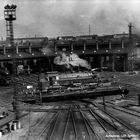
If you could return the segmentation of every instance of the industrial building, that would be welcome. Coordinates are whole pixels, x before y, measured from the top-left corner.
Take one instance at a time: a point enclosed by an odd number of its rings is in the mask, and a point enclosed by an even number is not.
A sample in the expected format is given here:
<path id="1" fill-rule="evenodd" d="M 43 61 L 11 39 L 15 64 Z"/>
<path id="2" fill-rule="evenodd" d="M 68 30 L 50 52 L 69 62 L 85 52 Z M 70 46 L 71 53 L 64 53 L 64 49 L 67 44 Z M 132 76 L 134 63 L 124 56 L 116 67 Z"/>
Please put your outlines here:
<path id="1" fill-rule="evenodd" d="M 47 37 L 43 37 L 21 38 L 15 38 L 14 41 L 16 55 L 12 56 L 12 50 L 13 48 L 6 42 L 8 41 L 1 40 L 0 43 L 0 68 L 5 68 L 9 70 L 12 74 L 12 57 L 15 57 L 17 62 L 16 61 L 17 68 L 19 65 L 23 65 L 24 69 L 27 70 L 31 70 L 32 73 L 42 71 L 53 71 L 62 69 L 62 67 L 57 66 L 59 65 L 54 64 L 54 59 L 60 51 L 67 53 L 65 54 L 75 53 L 81 58 L 85 59 L 86 60 L 90 63 L 91 67 L 91 68 L 100 67 L 107 67 L 107 70 L 112 71 L 122 71 L 135 70 L 139 70 L 140 66 L 139 65 L 139 42 L 138 37 L 130 32 L 129 34 L 127 33 L 108 35 L 99 36 L 97 35 L 93 35 L 75 36 L 77 37 L 71 36 L 63 36 L 52 39 L 50 39 Z M 44 52 L 43 49 L 47 49 L 47 52 Z M 82 68 L 77 68 L 80 69 Z"/>

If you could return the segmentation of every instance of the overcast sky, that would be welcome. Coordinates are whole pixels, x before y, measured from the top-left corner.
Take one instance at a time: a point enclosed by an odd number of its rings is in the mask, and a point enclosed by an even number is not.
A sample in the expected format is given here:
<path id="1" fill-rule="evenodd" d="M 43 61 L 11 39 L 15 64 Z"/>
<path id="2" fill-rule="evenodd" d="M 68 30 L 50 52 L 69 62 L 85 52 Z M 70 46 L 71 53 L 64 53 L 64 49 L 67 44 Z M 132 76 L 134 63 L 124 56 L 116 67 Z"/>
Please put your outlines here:
<path id="1" fill-rule="evenodd" d="M 5 4 L 17 4 L 17 19 L 14 23 L 14 31 L 15 37 L 25 37 L 42 36 L 55 37 L 63 35 L 85 35 L 89 33 L 89 25 L 90 23 L 91 34 L 96 34 L 100 35 L 107 34 L 113 34 L 117 33 L 128 32 L 128 26 L 129 22 L 132 22 L 135 28 L 138 32 L 140 28 L 140 0 L 1 0 L 0 5 L 0 38 L 2 35 L 5 39 L 6 33 L 4 16 L 3 13 Z"/>

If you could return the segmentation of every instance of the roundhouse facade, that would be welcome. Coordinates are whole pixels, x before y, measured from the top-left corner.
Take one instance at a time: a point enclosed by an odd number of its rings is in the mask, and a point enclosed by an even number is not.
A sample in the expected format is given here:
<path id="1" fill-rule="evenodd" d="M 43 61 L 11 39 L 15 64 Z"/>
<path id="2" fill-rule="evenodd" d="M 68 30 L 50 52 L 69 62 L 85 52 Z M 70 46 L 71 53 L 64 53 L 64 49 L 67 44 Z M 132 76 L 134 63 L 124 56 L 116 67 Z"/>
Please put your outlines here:
<path id="1" fill-rule="evenodd" d="M 53 64 L 54 57 L 58 55 L 56 54 L 60 51 L 67 53 L 74 53 L 78 54 L 80 58 L 86 59 L 90 64 L 92 68 L 99 67 L 106 67 L 111 71 L 125 71 L 135 69 L 139 69 L 139 59 L 140 53 L 138 39 L 135 37 L 130 40 L 129 35 L 127 34 L 114 34 L 116 35 L 96 36 L 98 35 L 82 36 L 74 37 L 68 36 L 58 37 L 55 39 L 49 39 L 46 37 L 23 38 L 18 38 L 14 39 L 15 49 L 15 53 L 13 56 L 12 49 L 7 43 L 6 45 L 6 41 L 1 41 L 0 44 L 0 68 L 5 68 L 9 70 L 12 74 L 12 57 L 16 57 L 17 63 L 17 68 L 19 64 L 20 65 L 24 65 L 23 66 L 25 70 L 29 70 L 30 68 L 31 72 L 50 71 L 60 70 L 61 68 L 60 66 Z M 41 50 L 45 48 L 52 51 L 48 52 L 45 53 Z"/>

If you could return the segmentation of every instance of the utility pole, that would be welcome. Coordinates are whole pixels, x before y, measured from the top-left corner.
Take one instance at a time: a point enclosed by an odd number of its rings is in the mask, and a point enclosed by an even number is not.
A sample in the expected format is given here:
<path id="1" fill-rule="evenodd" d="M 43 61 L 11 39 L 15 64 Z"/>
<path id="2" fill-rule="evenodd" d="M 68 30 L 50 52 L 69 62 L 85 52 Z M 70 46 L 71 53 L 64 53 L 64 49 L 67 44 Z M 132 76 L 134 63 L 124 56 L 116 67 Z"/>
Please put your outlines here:
<path id="1" fill-rule="evenodd" d="M 89 36 L 90 34 L 90 29 L 91 31 L 90 27 L 90 23 L 89 26 Z"/>
<path id="2" fill-rule="evenodd" d="M 133 46 L 134 48 L 133 41 L 132 28 L 135 27 L 131 24 L 133 23 L 129 23 L 128 28 L 129 26 L 129 39 L 130 53 L 130 71 L 133 71 L 134 65 L 134 63 L 133 60 L 134 62 L 133 58 L 134 60 L 133 48 L 134 50 Z"/>

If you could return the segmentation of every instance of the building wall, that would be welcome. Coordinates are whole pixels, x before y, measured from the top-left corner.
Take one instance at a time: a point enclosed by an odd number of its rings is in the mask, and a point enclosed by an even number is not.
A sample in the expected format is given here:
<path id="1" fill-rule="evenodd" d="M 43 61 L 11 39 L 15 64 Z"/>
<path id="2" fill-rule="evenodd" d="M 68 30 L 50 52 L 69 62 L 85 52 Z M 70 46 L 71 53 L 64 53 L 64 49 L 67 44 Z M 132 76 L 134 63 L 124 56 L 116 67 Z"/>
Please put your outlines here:
<path id="1" fill-rule="evenodd" d="M 129 70 L 130 65 L 128 65 L 131 61 L 129 60 L 130 54 L 130 46 L 128 38 L 123 36 L 123 38 L 113 38 L 113 36 L 99 37 L 89 38 L 86 40 L 84 35 L 84 40 L 79 38 L 78 36 L 78 39 L 71 40 L 73 39 L 72 37 L 66 38 L 63 40 L 64 37 L 60 39 L 53 39 L 53 41 L 51 41 L 51 47 L 53 51 L 51 54 L 47 55 L 48 54 L 43 54 L 42 49 L 48 46 L 47 44 L 49 44 L 49 40 L 44 38 L 32 38 L 16 39 L 15 42 L 17 42 L 16 45 L 15 49 L 17 61 L 18 66 L 20 62 L 21 63 L 26 67 L 30 66 L 32 70 L 32 72 L 47 71 L 65 71 L 65 67 L 63 66 L 55 65 L 53 61 L 54 61 L 54 59 L 57 55 L 58 51 L 61 51 L 67 53 L 75 53 L 80 56 L 80 58 L 86 59 L 91 65 L 91 68 L 100 67 L 106 67 L 111 71 L 125 71 Z M 0 67 L 8 67 L 9 71 L 11 68 L 5 63 L 11 64 L 12 60 L 12 48 L 3 45 L 0 45 Z M 137 54 L 137 59 L 140 58 L 140 50 L 139 48 L 132 53 Z M 74 68 L 77 69 L 83 69 L 81 68 Z M 22 45 L 21 43 L 22 40 Z"/>

